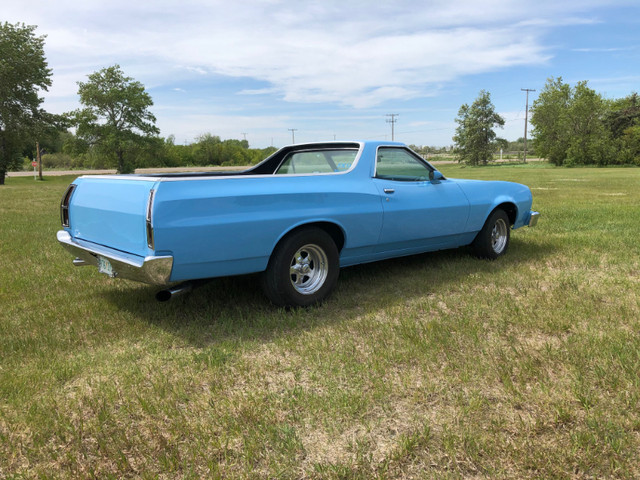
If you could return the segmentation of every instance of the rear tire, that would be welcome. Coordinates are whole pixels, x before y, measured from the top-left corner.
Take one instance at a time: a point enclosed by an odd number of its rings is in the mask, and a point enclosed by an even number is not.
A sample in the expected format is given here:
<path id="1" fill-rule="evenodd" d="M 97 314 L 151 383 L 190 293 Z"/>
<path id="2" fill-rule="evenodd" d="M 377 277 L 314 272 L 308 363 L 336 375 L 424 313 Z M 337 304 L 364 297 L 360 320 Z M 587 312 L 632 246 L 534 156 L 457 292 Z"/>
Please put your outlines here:
<path id="1" fill-rule="evenodd" d="M 262 286 L 265 293 L 272 303 L 278 306 L 299 307 L 306 307 L 320 302 L 327 298 L 336 285 L 339 273 L 339 254 L 335 243 L 331 236 L 322 229 L 314 227 L 309 227 L 294 232 L 287 236 L 278 244 L 271 257 L 267 268 L 262 275 Z"/>
<path id="2" fill-rule="evenodd" d="M 495 209 L 488 218 L 483 227 L 474 240 L 472 244 L 472 248 L 475 255 L 480 258 L 494 260 L 505 254 L 508 248 L 510 240 L 510 232 L 511 226 L 508 216 L 504 210 L 500 209 Z"/>

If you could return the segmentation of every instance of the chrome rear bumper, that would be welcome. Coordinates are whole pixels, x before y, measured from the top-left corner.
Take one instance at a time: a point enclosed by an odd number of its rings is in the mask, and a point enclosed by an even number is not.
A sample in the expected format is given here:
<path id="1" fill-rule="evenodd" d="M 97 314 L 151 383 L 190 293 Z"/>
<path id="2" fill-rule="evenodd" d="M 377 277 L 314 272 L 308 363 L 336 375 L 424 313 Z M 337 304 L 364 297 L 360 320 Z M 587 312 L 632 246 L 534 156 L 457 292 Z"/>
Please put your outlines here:
<path id="1" fill-rule="evenodd" d="M 63 247 L 76 257 L 72 262 L 77 266 L 90 265 L 98 267 L 101 272 L 113 277 L 124 278 L 155 285 L 167 285 L 171 283 L 169 279 L 171 274 L 173 260 L 173 256 L 151 256 L 143 257 L 123 252 L 89 242 L 73 239 L 67 231 L 61 229 L 57 234 L 57 239 Z"/>
<path id="2" fill-rule="evenodd" d="M 530 217 L 528 225 L 529 227 L 533 227 L 536 226 L 540 215 L 540 213 L 536 211 L 531 211 L 530 213 Z"/>

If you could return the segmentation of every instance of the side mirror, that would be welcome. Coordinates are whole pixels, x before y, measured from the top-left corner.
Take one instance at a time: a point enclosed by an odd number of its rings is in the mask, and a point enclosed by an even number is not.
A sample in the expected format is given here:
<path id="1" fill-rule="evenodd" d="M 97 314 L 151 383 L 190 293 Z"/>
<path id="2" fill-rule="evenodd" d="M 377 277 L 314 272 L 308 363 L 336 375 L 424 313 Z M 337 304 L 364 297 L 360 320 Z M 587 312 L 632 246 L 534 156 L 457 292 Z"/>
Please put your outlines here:
<path id="1" fill-rule="evenodd" d="M 439 181 L 444 179 L 444 177 L 442 173 L 436 170 L 429 172 L 429 180 L 432 182 L 439 182 Z"/>

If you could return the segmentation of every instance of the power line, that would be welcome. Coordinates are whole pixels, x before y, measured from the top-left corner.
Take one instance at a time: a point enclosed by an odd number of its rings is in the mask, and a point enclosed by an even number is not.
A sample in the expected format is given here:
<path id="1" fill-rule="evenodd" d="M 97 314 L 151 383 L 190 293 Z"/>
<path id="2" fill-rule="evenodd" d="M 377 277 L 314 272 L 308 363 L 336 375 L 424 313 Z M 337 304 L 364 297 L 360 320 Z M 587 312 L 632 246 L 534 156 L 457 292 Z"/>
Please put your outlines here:
<path id="1" fill-rule="evenodd" d="M 523 156 L 524 163 L 526 163 L 527 147 L 527 133 L 528 111 L 528 100 L 529 92 L 533 92 L 537 91 L 535 89 L 521 88 L 521 91 L 525 91 L 526 93 L 526 110 L 525 117 L 524 138 L 524 158 Z"/>
<path id="2" fill-rule="evenodd" d="M 392 141 L 394 141 L 394 126 L 397 121 L 396 118 L 400 114 L 389 114 L 385 115 L 391 119 L 387 119 L 386 122 L 391 124 L 391 131 Z"/>

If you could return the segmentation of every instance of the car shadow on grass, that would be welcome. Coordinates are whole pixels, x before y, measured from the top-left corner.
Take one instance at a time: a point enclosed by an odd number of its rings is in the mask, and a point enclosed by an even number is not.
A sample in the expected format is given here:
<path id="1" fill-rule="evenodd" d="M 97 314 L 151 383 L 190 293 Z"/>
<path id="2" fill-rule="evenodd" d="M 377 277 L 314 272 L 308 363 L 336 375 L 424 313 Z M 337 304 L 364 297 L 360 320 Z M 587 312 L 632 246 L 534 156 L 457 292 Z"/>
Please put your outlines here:
<path id="1" fill-rule="evenodd" d="M 140 320 L 182 338 L 193 346 L 202 347 L 224 341 L 268 341 L 275 337 L 350 319 L 374 311 L 410 302 L 433 291 L 457 287 L 465 277 L 484 272 L 490 274 L 539 262 L 553 252 L 553 246 L 544 240 L 526 241 L 513 238 L 507 255 L 495 261 L 480 260 L 471 256 L 468 247 L 404 257 L 350 267 L 342 269 L 336 289 L 328 300 L 320 305 L 308 308 L 286 309 L 273 306 L 261 291 L 259 274 L 214 279 L 186 294 L 173 298 L 167 302 L 158 302 L 155 298 L 157 287 L 127 282 L 127 288 L 106 290 L 102 295 L 121 311 L 128 312 L 133 320 Z"/>

